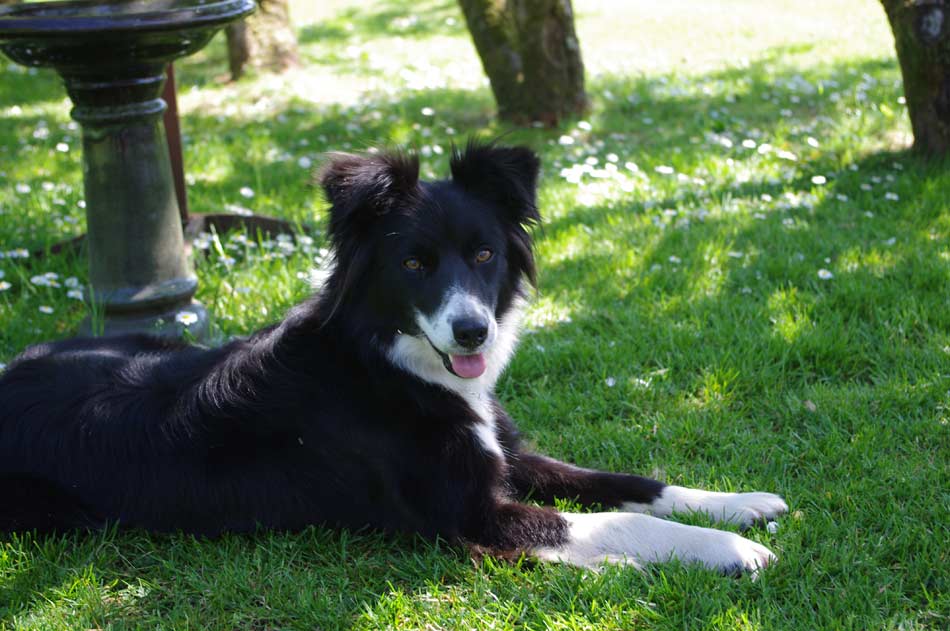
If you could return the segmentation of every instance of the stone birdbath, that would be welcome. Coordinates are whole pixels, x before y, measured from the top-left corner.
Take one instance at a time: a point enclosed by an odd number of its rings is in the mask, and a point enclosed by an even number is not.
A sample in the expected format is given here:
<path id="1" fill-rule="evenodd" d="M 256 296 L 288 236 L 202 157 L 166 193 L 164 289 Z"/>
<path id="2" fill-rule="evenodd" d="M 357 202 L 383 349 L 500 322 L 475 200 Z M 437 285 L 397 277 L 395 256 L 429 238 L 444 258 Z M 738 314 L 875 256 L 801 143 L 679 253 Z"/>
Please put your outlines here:
<path id="1" fill-rule="evenodd" d="M 160 97 L 168 62 L 201 50 L 221 27 L 254 11 L 254 0 L 80 0 L 71 2 L 29 3 L 0 8 L 0 49 L 14 61 L 28 66 L 51 67 L 60 75 L 74 106 L 70 115 L 82 126 L 90 290 L 86 299 L 101 307 L 103 318 L 84 322 L 84 330 L 112 334 L 137 331 L 180 336 L 185 326 L 198 339 L 208 331 L 207 311 L 193 299 L 198 283 L 186 256 L 182 227 L 161 117 L 167 105 Z"/>

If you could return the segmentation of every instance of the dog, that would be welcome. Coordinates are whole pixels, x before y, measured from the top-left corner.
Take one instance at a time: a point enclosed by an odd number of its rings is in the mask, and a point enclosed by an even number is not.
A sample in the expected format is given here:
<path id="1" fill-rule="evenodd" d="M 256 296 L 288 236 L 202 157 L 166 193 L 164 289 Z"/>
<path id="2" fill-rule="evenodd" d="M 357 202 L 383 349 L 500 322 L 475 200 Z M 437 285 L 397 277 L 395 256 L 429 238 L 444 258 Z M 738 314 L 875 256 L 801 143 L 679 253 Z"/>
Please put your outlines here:
<path id="1" fill-rule="evenodd" d="M 11 363 L 0 383 L 0 530 L 47 532 L 118 525 L 155 532 L 181 531 L 204 536 L 269 529 L 292 531 L 316 524 L 438 537 L 491 551 L 589 567 L 611 562 L 637 565 L 676 560 L 726 572 L 757 571 L 776 558 L 766 547 L 730 531 L 686 525 L 661 519 L 677 512 L 699 511 L 716 520 L 745 526 L 786 512 L 786 502 L 772 493 L 721 493 L 675 486 L 638 476 L 580 468 L 530 451 L 492 390 L 514 351 L 527 295 L 536 281 L 530 229 L 541 220 L 535 199 L 541 162 L 530 149 L 475 141 L 452 152 L 450 179 L 420 182 L 418 157 L 402 153 L 332 154 L 318 179 L 330 204 L 328 233 L 333 263 L 323 287 L 275 325 L 215 349 L 142 335 L 68 340 L 31 346 Z M 560 512 L 549 506 L 562 497 L 586 507 L 619 509 L 605 512 Z"/>

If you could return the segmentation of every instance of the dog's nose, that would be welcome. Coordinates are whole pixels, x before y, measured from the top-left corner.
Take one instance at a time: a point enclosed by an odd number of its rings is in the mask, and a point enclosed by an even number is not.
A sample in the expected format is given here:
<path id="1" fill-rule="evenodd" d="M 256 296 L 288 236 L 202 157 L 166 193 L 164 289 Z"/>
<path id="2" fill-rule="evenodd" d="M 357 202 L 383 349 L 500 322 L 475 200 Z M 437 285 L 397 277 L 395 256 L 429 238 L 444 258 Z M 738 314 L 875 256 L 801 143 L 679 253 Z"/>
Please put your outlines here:
<path id="1" fill-rule="evenodd" d="M 483 343 L 487 337 L 488 331 L 488 327 L 482 320 L 473 318 L 460 318 L 452 322 L 453 335 L 456 342 L 463 347 L 467 349 L 474 349 Z"/>

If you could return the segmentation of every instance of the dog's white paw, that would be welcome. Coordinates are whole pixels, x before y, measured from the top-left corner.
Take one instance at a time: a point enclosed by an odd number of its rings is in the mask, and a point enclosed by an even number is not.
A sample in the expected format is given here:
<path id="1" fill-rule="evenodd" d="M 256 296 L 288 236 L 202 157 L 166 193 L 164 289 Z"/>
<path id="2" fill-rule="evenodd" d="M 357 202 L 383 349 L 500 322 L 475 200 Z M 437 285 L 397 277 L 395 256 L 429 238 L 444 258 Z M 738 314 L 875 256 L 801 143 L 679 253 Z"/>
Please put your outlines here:
<path id="1" fill-rule="evenodd" d="M 788 510 L 787 505 L 779 495 L 763 492 L 735 493 L 715 492 L 676 486 L 666 486 L 658 498 L 651 503 L 624 503 L 621 509 L 633 512 L 642 512 L 661 517 L 666 517 L 674 513 L 703 512 L 718 522 L 725 522 L 747 527 L 757 522 L 774 519 Z"/>
<path id="2" fill-rule="evenodd" d="M 535 554 L 543 559 L 563 562 L 586 567 L 594 567 L 607 563 L 624 563 L 638 565 L 676 560 L 685 563 L 696 563 L 727 574 L 750 572 L 755 576 L 758 571 L 776 560 L 776 556 L 767 548 L 736 533 L 675 523 L 646 515 L 615 513 L 578 514 L 561 513 L 568 525 L 568 540 L 562 547 L 535 549 Z"/>
<path id="3" fill-rule="evenodd" d="M 774 519 L 788 511 L 788 506 L 782 498 L 775 494 L 764 492 L 728 493 L 721 506 L 707 512 L 719 521 L 731 522 L 743 526 L 749 526 L 757 522 Z"/>
<path id="4" fill-rule="evenodd" d="M 694 560 L 699 562 L 706 566 L 728 574 L 751 573 L 753 577 L 757 576 L 759 570 L 776 561 L 777 557 L 765 546 L 734 533 L 708 529 L 717 534 Z"/>

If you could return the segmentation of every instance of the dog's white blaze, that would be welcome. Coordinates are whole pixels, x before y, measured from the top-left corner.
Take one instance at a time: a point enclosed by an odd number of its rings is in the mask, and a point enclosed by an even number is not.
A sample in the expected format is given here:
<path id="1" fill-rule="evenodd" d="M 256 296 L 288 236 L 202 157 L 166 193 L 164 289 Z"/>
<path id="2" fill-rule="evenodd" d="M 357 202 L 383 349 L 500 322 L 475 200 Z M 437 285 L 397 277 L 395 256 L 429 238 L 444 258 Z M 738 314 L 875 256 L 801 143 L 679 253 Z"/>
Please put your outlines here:
<path id="1" fill-rule="evenodd" d="M 741 525 L 749 525 L 758 520 L 773 518 L 787 511 L 787 505 L 778 495 L 763 492 L 741 493 L 716 492 L 670 485 L 664 488 L 660 496 L 651 503 L 626 502 L 620 508 L 626 511 L 651 514 L 660 517 L 665 517 L 678 512 L 704 512 L 717 521 L 730 522 Z"/>
<path id="2" fill-rule="evenodd" d="M 476 297 L 457 287 L 451 287 L 442 303 L 433 315 L 431 319 L 417 310 L 415 316 L 416 323 L 434 345 L 445 354 L 469 352 L 456 343 L 452 325 L 453 321 L 462 317 L 475 317 L 485 322 L 488 326 L 488 332 L 483 347 L 488 348 L 494 343 L 498 328 L 493 315 L 491 308 Z"/>
<path id="3" fill-rule="evenodd" d="M 675 559 L 688 563 L 700 563 L 711 568 L 721 570 L 743 569 L 753 571 L 775 560 L 774 554 L 762 545 L 730 532 L 680 524 L 659 519 L 648 515 L 610 512 L 585 514 L 559 513 L 568 525 L 568 541 L 560 547 L 543 547 L 533 550 L 534 554 L 543 560 L 558 561 L 585 567 L 601 566 L 605 561 L 638 565 Z"/>
<path id="4" fill-rule="evenodd" d="M 473 427 L 475 437 L 486 451 L 500 458 L 504 455 L 496 434 L 495 415 L 492 405 L 492 396 L 497 380 L 510 360 L 516 346 L 525 304 L 519 297 L 497 325 L 493 343 L 483 350 L 486 362 L 486 371 L 475 379 L 465 379 L 455 376 L 446 369 L 439 355 L 426 338 L 399 333 L 388 351 L 388 358 L 392 363 L 423 380 L 443 387 L 459 395 L 477 415 L 481 421 Z M 490 321 L 494 324 L 494 316 L 489 316 Z"/>

